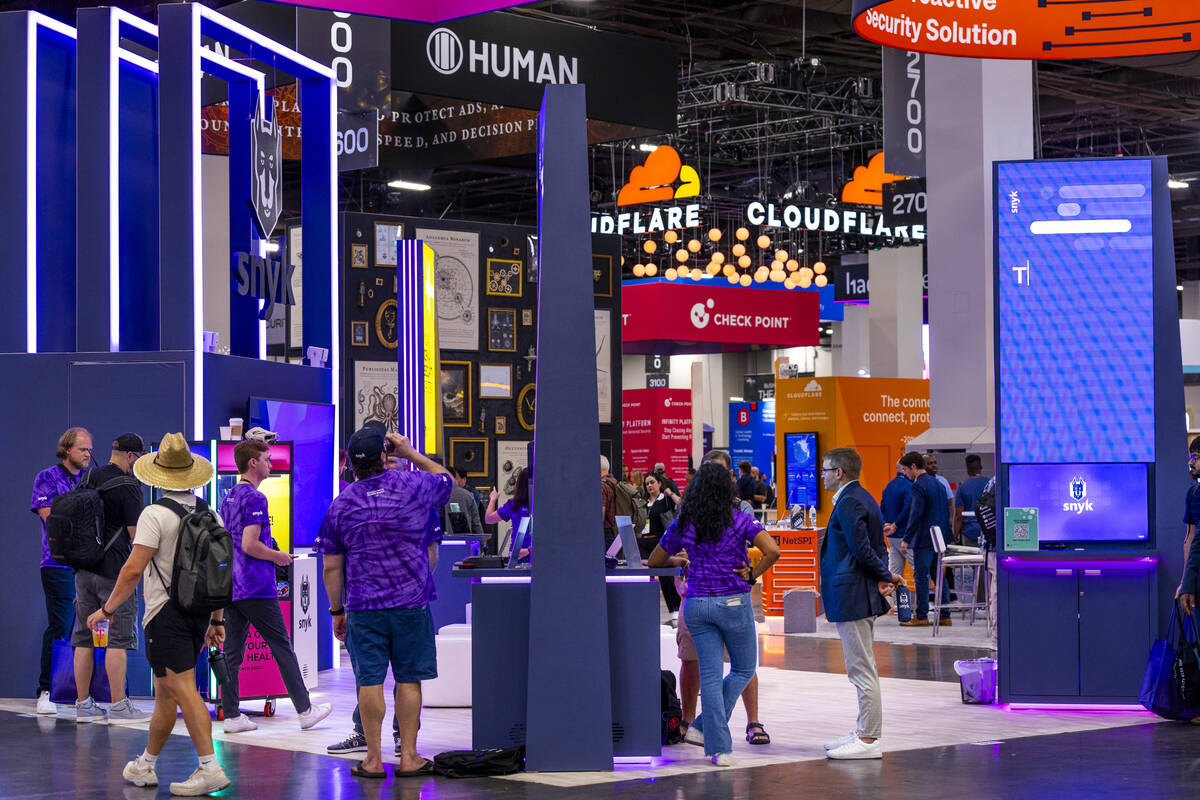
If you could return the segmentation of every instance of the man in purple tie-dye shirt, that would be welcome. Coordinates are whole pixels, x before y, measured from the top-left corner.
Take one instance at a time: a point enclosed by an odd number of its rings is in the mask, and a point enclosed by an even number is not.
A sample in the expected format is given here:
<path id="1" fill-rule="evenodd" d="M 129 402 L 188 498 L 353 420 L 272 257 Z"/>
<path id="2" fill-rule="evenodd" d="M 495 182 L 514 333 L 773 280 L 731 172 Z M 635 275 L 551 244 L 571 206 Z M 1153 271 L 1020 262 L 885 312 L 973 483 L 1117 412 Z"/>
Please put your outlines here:
<path id="1" fill-rule="evenodd" d="M 258 726 L 240 711 L 238 677 L 244 654 L 246 637 L 251 623 L 268 645 L 298 715 L 301 730 L 307 730 L 329 714 L 332 705 L 311 703 L 279 604 L 276 583 L 276 567 L 291 565 L 292 555 L 277 550 L 271 531 L 267 497 L 257 488 L 271 473 L 271 446 L 259 441 L 243 441 L 234 448 L 234 458 L 240 479 L 221 502 L 220 515 L 234 540 L 233 602 L 226 612 L 225 658 L 232 680 L 221 690 L 225 733 L 239 733 L 255 730 Z"/>
<path id="2" fill-rule="evenodd" d="M 41 546 L 40 568 L 48 621 L 42 640 L 40 672 L 37 690 L 37 714 L 55 714 L 57 709 L 49 698 L 52 644 L 55 639 L 67 637 L 71 634 L 75 595 L 74 573 L 71 569 L 58 563 L 51 557 L 45 525 L 53 498 L 75 488 L 83 477 L 90 463 L 92 448 L 91 434 L 83 427 L 71 427 L 58 440 L 56 455 L 58 463 L 38 473 L 33 482 L 30 510 L 40 518 Z"/>
<path id="3" fill-rule="evenodd" d="M 437 677 L 433 622 L 428 604 L 434 592 L 429 551 L 432 543 L 429 523 L 431 514 L 447 502 L 454 482 L 445 468 L 415 450 L 404 436 L 382 434 L 376 427 L 363 427 L 352 436 L 346 449 L 357 479 L 334 499 L 320 528 L 316 549 L 324 555 L 324 576 L 336 638 L 345 639 L 354 668 L 367 751 L 366 757 L 351 772 L 358 777 L 384 778 L 380 747 L 381 725 L 386 709 L 382 686 L 390 662 L 396 685 L 395 700 L 400 732 L 399 777 L 432 773 L 432 762 L 417 755 L 416 738 L 420 723 L 421 681 Z M 385 448 L 390 456 L 409 460 L 420 471 L 384 470 Z"/>

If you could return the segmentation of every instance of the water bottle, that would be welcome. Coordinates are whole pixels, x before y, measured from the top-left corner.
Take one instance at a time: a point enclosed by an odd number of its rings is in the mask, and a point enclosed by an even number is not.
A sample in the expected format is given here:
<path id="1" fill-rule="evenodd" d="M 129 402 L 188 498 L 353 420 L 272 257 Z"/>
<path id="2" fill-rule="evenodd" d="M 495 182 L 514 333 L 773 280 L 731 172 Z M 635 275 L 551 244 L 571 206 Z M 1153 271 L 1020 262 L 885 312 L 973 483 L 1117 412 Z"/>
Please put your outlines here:
<path id="1" fill-rule="evenodd" d="M 812 529 L 817 529 L 817 510 L 814 506 L 809 508 L 809 523 L 808 527 Z"/>

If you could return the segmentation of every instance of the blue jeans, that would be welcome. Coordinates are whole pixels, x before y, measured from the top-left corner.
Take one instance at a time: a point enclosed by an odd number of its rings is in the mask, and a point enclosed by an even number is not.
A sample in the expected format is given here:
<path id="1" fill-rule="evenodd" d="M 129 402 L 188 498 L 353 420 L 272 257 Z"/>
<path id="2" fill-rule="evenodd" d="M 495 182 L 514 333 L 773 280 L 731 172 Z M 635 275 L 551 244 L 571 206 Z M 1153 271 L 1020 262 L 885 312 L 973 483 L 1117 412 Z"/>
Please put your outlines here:
<path id="1" fill-rule="evenodd" d="M 936 567 L 937 559 L 936 549 L 931 548 L 919 548 L 914 550 L 914 568 L 915 588 L 917 604 L 916 611 L 916 618 L 923 620 L 928 619 L 930 606 L 929 597 L 931 577 Z M 941 590 L 942 603 L 946 604 L 950 602 L 949 582 L 942 576 L 937 576 L 937 583 Z M 943 611 L 941 619 L 949 619 L 949 612 Z"/>
<path id="2" fill-rule="evenodd" d="M 691 726 L 704 734 L 704 745 L 706 756 L 732 752 L 732 740 L 728 724 L 733 709 L 740 695 L 754 676 L 757 663 L 757 636 L 750 593 L 722 597 L 700 597 L 687 595 L 683 607 L 684 620 L 695 644 L 698 660 L 702 712 Z M 730 673 L 724 676 L 724 652 L 727 648 L 730 660 Z"/>
<path id="3" fill-rule="evenodd" d="M 75 583 L 73 570 L 65 568 L 51 567 L 42 567 L 40 571 L 44 593 L 48 624 L 43 634 L 37 694 L 50 689 L 51 671 L 51 655 L 54 640 L 69 637 L 72 631 L 74 617 Z"/>

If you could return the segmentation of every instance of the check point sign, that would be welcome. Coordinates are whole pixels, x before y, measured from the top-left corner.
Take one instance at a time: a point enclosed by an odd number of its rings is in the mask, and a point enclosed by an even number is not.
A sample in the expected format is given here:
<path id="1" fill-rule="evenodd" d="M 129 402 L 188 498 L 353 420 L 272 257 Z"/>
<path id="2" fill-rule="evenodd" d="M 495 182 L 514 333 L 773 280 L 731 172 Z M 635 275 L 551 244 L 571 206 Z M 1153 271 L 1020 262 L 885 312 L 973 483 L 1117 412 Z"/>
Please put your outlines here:
<path id="1" fill-rule="evenodd" d="M 1200 41 L 1200 11 L 1195 0 L 1068 0 L 853 0 L 853 24 L 857 33 L 870 41 L 897 49 L 960 57 L 1028 59 L 1082 59 L 1124 57 L 1194 51 Z"/>

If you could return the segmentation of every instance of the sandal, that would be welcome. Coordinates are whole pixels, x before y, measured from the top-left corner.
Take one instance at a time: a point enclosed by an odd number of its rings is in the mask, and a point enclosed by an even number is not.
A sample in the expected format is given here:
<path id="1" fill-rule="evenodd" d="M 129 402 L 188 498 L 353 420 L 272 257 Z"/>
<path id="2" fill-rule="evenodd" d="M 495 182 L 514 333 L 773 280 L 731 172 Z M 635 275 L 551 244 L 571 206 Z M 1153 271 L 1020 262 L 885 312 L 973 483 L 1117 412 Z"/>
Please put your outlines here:
<path id="1" fill-rule="evenodd" d="M 428 759 L 425 759 L 423 765 L 415 770 L 405 771 L 396 770 L 395 777 L 401 778 L 408 777 L 413 777 L 425 775 L 430 775 L 434 773 L 434 763 Z"/>
<path id="2" fill-rule="evenodd" d="M 757 722 L 746 725 L 746 738 L 750 745 L 765 745 L 770 744 L 771 740 L 770 736 L 766 732 L 762 724 Z"/>
<path id="3" fill-rule="evenodd" d="M 351 769 L 351 775 L 358 778 L 385 779 L 387 775 L 386 771 L 373 772 L 364 769 L 362 760 Z"/>

